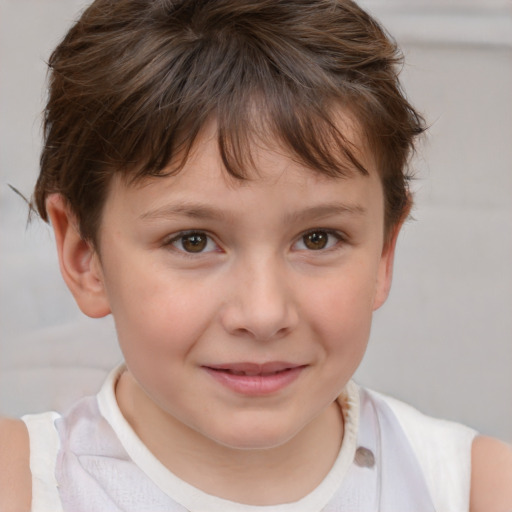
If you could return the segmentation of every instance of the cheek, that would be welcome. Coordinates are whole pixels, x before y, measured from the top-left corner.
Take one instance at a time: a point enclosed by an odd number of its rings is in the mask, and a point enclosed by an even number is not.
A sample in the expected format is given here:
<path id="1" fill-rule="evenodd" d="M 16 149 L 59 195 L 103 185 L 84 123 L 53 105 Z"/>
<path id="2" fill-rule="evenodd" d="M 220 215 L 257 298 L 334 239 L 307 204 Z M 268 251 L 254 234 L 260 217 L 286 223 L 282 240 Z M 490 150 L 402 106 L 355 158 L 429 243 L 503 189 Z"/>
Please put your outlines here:
<path id="1" fill-rule="evenodd" d="M 337 270 L 317 281 L 312 278 L 310 283 L 303 288 L 304 292 L 303 304 L 309 304 L 317 312 L 319 316 L 324 318 L 326 323 L 330 321 L 345 321 L 353 319 L 356 324 L 360 320 L 371 317 L 378 281 L 378 263 L 361 261 L 342 269 Z"/>
<path id="2" fill-rule="evenodd" d="M 329 346 L 329 350 L 342 353 L 346 356 L 350 354 L 354 355 L 364 352 L 370 332 L 376 286 L 376 272 L 370 271 L 366 268 L 355 266 L 350 269 L 331 276 L 321 283 L 308 287 L 308 291 L 304 294 L 302 304 L 306 305 L 306 314 L 310 319 L 310 324 L 318 336 Z"/>
<path id="3" fill-rule="evenodd" d="M 145 350 L 151 346 L 152 350 L 148 355 L 152 357 L 157 352 L 161 354 L 185 350 L 199 337 L 214 314 L 214 303 L 206 286 L 198 283 L 184 280 L 178 277 L 142 271 L 138 273 L 132 273 L 128 279 L 115 279 L 116 285 L 110 287 L 111 308 L 115 320 L 121 347 L 128 350 L 144 344 Z"/>

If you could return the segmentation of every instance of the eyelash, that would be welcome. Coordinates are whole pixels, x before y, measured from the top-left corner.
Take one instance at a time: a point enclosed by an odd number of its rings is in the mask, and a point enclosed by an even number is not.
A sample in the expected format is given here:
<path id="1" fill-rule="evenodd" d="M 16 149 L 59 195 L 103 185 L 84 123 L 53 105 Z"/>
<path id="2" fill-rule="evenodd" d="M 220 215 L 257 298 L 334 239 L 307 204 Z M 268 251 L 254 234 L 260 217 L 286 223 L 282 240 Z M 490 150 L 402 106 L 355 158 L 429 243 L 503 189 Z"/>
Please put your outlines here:
<path id="1" fill-rule="evenodd" d="M 209 234 L 204 231 L 198 230 L 191 230 L 178 233 L 172 236 L 172 237 L 165 241 L 164 246 L 171 247 L 181 254 L 188 257 L 214 252 L 219 249 L 218 245 Z M 205 244 L 198 252 L 186 250 L 183 244 L 186 238 L 190 240 L 193 236 L 206 238 Z M 206 251 L 203 250 L 212 244 L 216 247 Z M 181 248 L 176 245 L 181 241 Z"/>
<path id="2" fill-rule="evenodd" d="M 198 230 L 191 230 L 177 233 L 169 239 L 165 241 L 164 246 L 171 247 L 184 256 L 191 257 L 197 256 L 219 251 L 219 246 L 207 232 Z M 303 233 L 292 246 L 294 248 L 301 243 L 305 246 L 296 250 L 311 252 L 322 252 L 336 249 L 337 245 L 346 240 L 345 236 L 335 230 L 316 228 Z M 203 245 L 200 240 L 195 240 L 199 247 L 199 251 L 187 250 L 183 244 L 186 239 L 191 240 L 194 236 L 198 238 L 204 238 Z M 307 237 L 312 237 L 312 235 L 320 235 L 317 241 L 321 245 L 317 248 L 307 247 Z M 325 246 L 322 245 L 324 235 L 325 237 Z M 331 237 L 335 239 L 334 243 L 330 242 Z M 214 246 L 205 251 L 205 249 L 213 244 Z M 315 243 L 314 240 L 309 239 L 309 241 Z M 180 242 L 181 247 L 177 247 Z"/>
<path id="3" fill-rule="evenodd" d="M 307 237 L 317 234 L 327 235 L 326 246 L 320 247 L 314 249 L 306 247 L 298 250 L 304 250 L 310 252 L 320 252 L 332 250 L 336 249 L 339 243 L 346 241 L 346 237 L 339 232 L 334 230 L 318 228 L 314 228 L 302 234 L 295 243 L 294 246 L 302 242 L 305 246 Z M 333 238 L 335 239 L 334 243 L 330 243 L 329 238 Z"/>

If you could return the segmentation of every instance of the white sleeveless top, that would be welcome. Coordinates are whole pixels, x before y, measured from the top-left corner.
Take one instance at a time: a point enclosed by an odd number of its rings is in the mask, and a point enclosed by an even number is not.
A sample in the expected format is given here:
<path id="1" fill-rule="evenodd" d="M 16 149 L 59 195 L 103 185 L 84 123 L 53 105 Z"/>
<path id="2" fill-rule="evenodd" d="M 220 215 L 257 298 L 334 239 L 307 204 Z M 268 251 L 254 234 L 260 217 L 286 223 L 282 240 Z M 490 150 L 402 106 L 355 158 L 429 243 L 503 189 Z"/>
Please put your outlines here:
<path id="1" fill-rule="evenodd" d="M 33 481 L 32 512 L 336 512 L 464 512 L 468 510 L 471 466 L 471 444 L 476 434 L 474 430 L 455 423 L 429 418 L 401 402 L 364 389 L 350 382 L 338 400 L 344 416 L 345 428 L 341 449 L 331 470 L 317 488 L 297 502 L 270 506 L 256 506 L 240 504 L 209 495 L 181 480 L 164 467 L 135 434 L 120 412 L 115 397 L 115 383 L 125 368 L 121 367 L 113 371 L 97 396 L 84 398 L 64 415 L 51 412 L 23 417 L 30 435 L 30 463 Z"/>

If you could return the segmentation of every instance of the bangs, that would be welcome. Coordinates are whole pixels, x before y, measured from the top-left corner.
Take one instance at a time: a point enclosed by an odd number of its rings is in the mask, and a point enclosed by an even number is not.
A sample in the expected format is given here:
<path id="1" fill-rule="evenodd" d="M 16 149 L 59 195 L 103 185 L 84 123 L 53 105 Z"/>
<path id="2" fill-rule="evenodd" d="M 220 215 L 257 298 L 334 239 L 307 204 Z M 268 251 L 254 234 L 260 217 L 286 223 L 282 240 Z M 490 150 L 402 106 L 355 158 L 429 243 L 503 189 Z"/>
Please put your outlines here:
<path id="1" fill-rule="evenodd" d="M 356 170 L 367 175 L 367 170 L 355 156 L 356 148 L 345 136 L 342 127 L 354 120 L 347 107 L 345 120 L 342 104 L 347 101 L 348 91 L 341 93 L 339 84 L 327 93 L 325 85 L 331 80 L 314 60 L 303 64 L 294 62 L 293 69 L 287 72 L 286 63 L 276 61 L 277 56 L 269 55 L 269 48 L 256 48 L 247 41 L 210 41 L 206 45 L 200 40 L 188 43 L 196 48 L 184 47 L 184 53 L 192 58 L 175 55 L 171 64 L 169 52 L 161 52 L 161 62 L 153 60 L 151 73 L 138 73 L 138 77 L 150 76 L 151 82 L 139 86 L 137 93 L 126 99 L 122 107 L 128 118 L 117 125 L 122 129 L 111 131 L 111 142 L 116 148 L 116 160 L 108 163 L 114 168 L 128 171 L 128 178 L 137 181 L 147 176 L 156 176 L 179 172 L 185 163 L 200 133 L 206 124 L 214 120 L 217 126 L 218 147 L 224 165 L 229 175 L 242 180 L 257 171 L 251 155 L 251 146 L 256 143 L 280 147 L 288 151 L 298 162 L 315 171 L 331 177 L 344 176 Z M 114 112 L 112 118 L 118 120 L 123 112 Z M 135 90 L 130 83 L 127 88 Z M 321 84 L 323 92 L 318 95 Z M 174 162 L 170 171 L 169 162 Z"/>
<path id="2" fill-rule="evenodd" d="M 94 240 L 113 174 L 121 175 L 128 181 L 180 172 L 206 123 L 216 121 L 219 152 L 227 172 L 237 179 L 249 179 L 256 170 L 250 148 L 259 143 L 286 151 L 294 160 L 315 172 L 338 178 L 356 173 L 369 174 L 362 163 L 371 157 L 380 175 L 386 196 L 386 225 L 391 226 L 401 218 L 408 201 L 405 170 L 415 137 L 424 130 L 424 122 L 402 93 L 398 79 L 399 49 L 374 20 L 350 0 L 260 0 L 115 0 L 96 0 L 82 15 L 50 57 L 49 94 L 44 120 L 45 143 L 41 156 L 41 170 L 34 193 L 34 204 L 43 219 L 48 220 L 45 201 L 51 193 L 61 193 L 77 216 L 83 238 Z M 359 140 L 350 140 L 346 135 L 355 131 Z"/>

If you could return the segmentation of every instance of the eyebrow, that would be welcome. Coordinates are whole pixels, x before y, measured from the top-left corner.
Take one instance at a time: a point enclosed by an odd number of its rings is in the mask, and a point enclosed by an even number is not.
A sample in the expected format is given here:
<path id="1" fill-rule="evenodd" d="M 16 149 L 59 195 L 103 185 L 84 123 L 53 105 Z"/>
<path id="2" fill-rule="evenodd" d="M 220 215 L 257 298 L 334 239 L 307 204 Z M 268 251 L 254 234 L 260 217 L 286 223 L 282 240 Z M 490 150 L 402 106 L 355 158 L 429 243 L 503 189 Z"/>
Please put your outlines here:
<path id="1" fill-rule="evenodd" d="M 142 220 L 165 219 L 175 217 L 180 217 L 184 216 L 200 220 L 210 219 L 215 220 L 221 220 L 226 218 L 226 214 L 219 209 L 215 208 L 199 203 L 182 202 L 184 203 L 176 203 L 151 210 L 141 214 L 139 218 Z"/>
<path id="2" fill-rule="evenodd" d="M 360 216 L 366 214 L 366 209 L 362 206 L 358 204 L 347 204 L 335 202 L 336 203 L 328 203 L 310 207 L 299 211 L 288 214 L 285 218 L 285 222 L 295 222 L 319 220 L 330 217 L 342 215 L 349 215 Z"/>
<path id="3" fill-rule="evenodd" d="M 232 215 L 220 209 L 199 203 L 182 202 L 168 205 L 145 212 L 138 217 L 143 220 L 166 219 L 176 217 L 187 217 L 199 220 L 225 220 L 232 217 Z M 358 216 L 362 215 L 367 211 L 364 207 L 358 204 L 347 204 L 335 202 L 313 206 L 294 212 L 288 213 L 284 219 L 286 223 L 305 221 L 320 220 L 324 218 L 340 215 L 354 215 Z"/>

